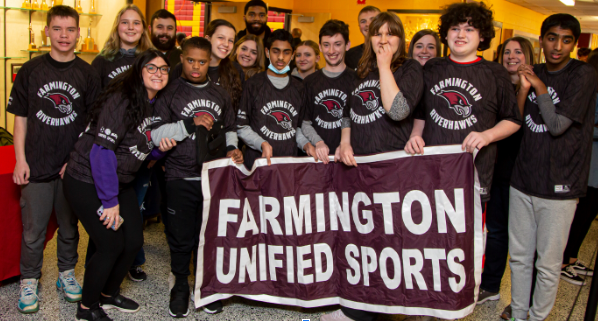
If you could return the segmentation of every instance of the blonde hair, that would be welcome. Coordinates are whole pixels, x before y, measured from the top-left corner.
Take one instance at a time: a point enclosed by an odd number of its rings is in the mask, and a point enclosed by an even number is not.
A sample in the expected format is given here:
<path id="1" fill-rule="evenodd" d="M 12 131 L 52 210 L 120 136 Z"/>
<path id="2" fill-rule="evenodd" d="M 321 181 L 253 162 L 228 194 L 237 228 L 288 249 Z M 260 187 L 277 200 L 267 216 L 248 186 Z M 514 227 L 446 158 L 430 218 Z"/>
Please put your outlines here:
<path id="1" fill-rule="evenodd" d="M 121 17 L 126 11 L 131 10 L 135 11 L 140 16 L 143 26 L 143 32 L 136 47 L 136 55 L 147 50 L 148 49 L 153 47 L 149 34 L 148 27 L 143 14 L 137 6 L 133 4 L 128 4 L 119 11 L 114 22 L 111 32 L 104 46 L 99 55 L 103 56 L 107 61 L 113 61 L 116 56 L 120 51 L 121 41 L 118 31 Z"/>
<path id="2" fill-rule="evenodd" d="M 295 48 L 295 52 L 299 47 L 304 46 L 306 46 L 310 48 L 314 51 L 316 57 L 320 56 L 320 52 L 318 44 L 311 40 L 306 40 L 299 43 Z M 315 66 L 315 70 L 319 70 L 320 69 L 318 64 L 316 61 Z"/>
<path id="3" fill-rule="evenodd" d="M 260 38 L 252 34 L 247 34 L 236 42 L 233 48 L 231 56 L 231 61 L 237 62 L 237 50 L 244 42 L 249 41 L 254 41 L 256 44 L 257 53 L 257 57 L 255 63 L 245 71 L 245 80 L 246 80 L 258 73 L 265 70 L 264 58 L 265 56 L 263 42 Z"/>

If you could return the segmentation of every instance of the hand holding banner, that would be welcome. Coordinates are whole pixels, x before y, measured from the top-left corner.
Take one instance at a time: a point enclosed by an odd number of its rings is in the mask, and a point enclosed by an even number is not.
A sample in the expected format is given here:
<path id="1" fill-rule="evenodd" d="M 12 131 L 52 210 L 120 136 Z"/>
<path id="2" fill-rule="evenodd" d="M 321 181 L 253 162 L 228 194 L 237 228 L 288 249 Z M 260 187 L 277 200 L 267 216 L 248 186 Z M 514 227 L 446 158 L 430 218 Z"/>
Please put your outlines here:
<path id="1" fill-rule="evenodd" d="M 474 187 L 476 178 L 472 154 L 462 152 L 459 145 L 426 148 L 423 156 L 411 156 L 402 151 L 356 157 L 359 167 L 348 167 L 339 163 L 314 163 L 312 158 L 272 158 L 272 166 L 267 166 L 265 159 L 258 159 L 251 173 L 227 159 L 204 163 L 202 178 L 204 199 L 203 222 L 198 254 L 195 301 L 197 307 L 235 295 L 255 300 L 286 305 L 312 307 L 338 304 L 371 312 L 429 315 L 445 318 L 462 318 L 474 310 L 480 280 L 483 250 L 482 213 L 479 195 Z"/>

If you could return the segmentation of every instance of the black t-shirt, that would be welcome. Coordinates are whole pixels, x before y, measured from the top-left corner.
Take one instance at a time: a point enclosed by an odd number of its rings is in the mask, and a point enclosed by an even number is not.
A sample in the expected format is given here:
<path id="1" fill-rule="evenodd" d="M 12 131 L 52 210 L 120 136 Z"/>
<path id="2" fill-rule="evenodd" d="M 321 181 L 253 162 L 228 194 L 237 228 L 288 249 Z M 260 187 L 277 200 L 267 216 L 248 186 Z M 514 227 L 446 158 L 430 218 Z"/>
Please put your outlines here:
<path id="1" fill-rule="evenodd" d="M 222 87 L 209 81 L 205 87 L 199 88 L 194 86 L 181 77 L 172 81 L 161 93 L 156 102 L 155 112 L 162 120 L 161 124 L 175 122 L 204 114 L 210 115 L 215 122 L 214 126 L 223 126 L 222 132 L 235 130 L 235 114 L 232 109 L 230 97 Z M 178 143 L 169 154 L 165 161 L 166 175 L 167 180 L 181 179 L 201 176 L 201 169 L 197 163 L 197 145 L 195 141 L 195 132 L 191 136 Z"/>
<path id="2" fill-rule="evenodd" d="M 502 120 L 509 120 L 516 124 L 521 124 L 521 117 L 517 104 L 514 90 L 507 71 L 502 65 L 482 59 L 472 63 L 462 64 L 452 61 L 449 57 L 431 59 L 424 67 L 424 77 L 425 85 L 424 96 L 415 114 L 415 118 L 426 120 L 422 138 L 427 146 L 457 144 L 461 144 L 471 131 L 482 132 L 492 128 Z M 477 155 L 475 162 L 480 182 L 481 201 L 485 202 L 489 200 L 496 154 L 496 142 L 481 149 Z"/>
<path id="3" fill-rule="evenodd" d="M 311 121 L 313 127 L 329 148 L 330 153 L 334 154 L 337 147 L 339 146 L 341 138 L 341 123 L 343 115 L 343 111 L 346 107 L 356 78 L 356 74 L 352 69 L 346 68 L 340 75 L 334 78 L 330 78 L 324 74 L 322 69 L 317 71 L 305 78 L 303 82 L 305 89 L 306 97 L 305 120 Z"/>
<path id="4" fill-rule="evenodd" d="M 94 183 L 91 170 L 90 159 L 90 154 L 93 144 L 96 144 L 110 150 L 114 151 L 117 161 L 117 172 L 119 183 L 124 184 L 130 183 L 134 179 L 135 175 L 142 164 L 154 147 L 151 137 L 151 130 L 160 121 L 159 117 L 154 116 L 154 104 L 149 104 L 144 108 L 142 121 L 131 126 L 125 121 L 126 109 L 129 104 L 129 100 L 123 97 L 121 93 L 113 93 L 107 100 L 100 114 L 96 125 L 90 125 L 80 137 L 71 153 L 71 158 L 67 167 L 67 173 L 76 179 L 92 184 Z"/>
<path id="5" fill-rule="evenodd" d="M 68 161 L 69 155 L 80 133 L 85 129 L 88 110 L 92 105 L 100 89 L 100 80 L 94 69 L 86 62 L 77 57 L 69 63 L 58 63 L 51 58 L 50 54 L 45 54 L 26 62 L 22 67 L 16 77 L 8 103 L 7 111 L 17 116 L 27 117 L 27 133 L 25 141 L 25 153 L 27 162 L 30 168 L 30 181 L 36 183 L 45 182 L 58 178 L 62 166 Z"/>
<path id="6" fill-rule="evenodd" d="M 523 134 L 523 127 L 512 135 L 504 139 L 497 142 L 497 155 L 494 170 L 493 181 L 499 183 L 508 184 L 509 186 L 514 166 L 519 150 Z M 516 84 L 512 87 L 516 90 Z"/>
<path id="7" fill-rule="evenodd" d="M 180 57 L 182 53 L 182 51 L 176 47 L 172 49 L 163 54 L 167 61 L 169 62 L 170 68 L 174 68 L 175 66 L 181 62 Z"/>
<path id="8" fill-rule="evenodd" d="M 399 150 L 403 149 L 410 136 L 413 125 L 412 113 L 422 97 L 423 83 L 422 66 L 415 60 L 409 59 L 393 73 L 396 82 L 401 92 L 406 99 L 410 110 L 410 115 L 403 120 L 399 121 L 392 120 L 386 113 L 381 99 L 379 75 L 378 71 L 371 72 L 364 78 L 355 80 L 353 89 L 349 104 L 350 108 L 345 109 L 345 117 L 351 117 L 351 145 L 355 154 L 368 154 Z"/>
<path id="9" fill-rule="evenodd" d="M 262 72 L 247 80 L 243 92 L 237 117 L 237 126 L 247 125 L 271 145 L 273 150 L 273 156 L 297 156 L 296 130 L 300 124 L 300 120 L 304 119 L 304 86 L 293 77 L 289 77 L 289 82 L 285 88 L 278 89 L 271 83 L 266 72 Z M 244 158 L 246 166 L 250 168 L 255 160 L 261 156 L 261 152 L 248 147 Z"/>
<path id="10" fill-rule="evenodd" d="M 556 108 L 556 113 L 572 120 L 572 124 L 562 135 L 556 136 L 551 135 L 542 118 L 536 99 L 536 94 L 532 86 L 528 95 L 524 109 L 524 132 L 519 155 L 516 161 L 511 180 L 511 186 L 527 194 L 548 199 L 573 199 L 585 196 L 588 182 L 594 119 L 597 82 L 595 71 L 590 65 L 572 58 L 566 67 L 556 72 L 548 72 L 545 64 L 534 65 L 534 72 L 546 86 Z"/>
<path id="11" fill-rule="evenodd" d="M 92 65 L 100 77 L 101 81 L 102 88 L 105 88 L 109 83 L 115 77 L 129 69 L 135 60 L 135 56 L 128 55 L 124 55 L 119 52 L 112 62 L 108 60 L 103 56 L 99 55 L 93 60 Z"/>
<path id="12" fill-rule="evenodd" d="M 364 50 L 364 44 L 359 45 L 350 49 L 346 53 L 345 61 L 347 66 L 352 69 L 355 70 L 357 69 L 359 61 L 361 58 L 363 54 Z"/>

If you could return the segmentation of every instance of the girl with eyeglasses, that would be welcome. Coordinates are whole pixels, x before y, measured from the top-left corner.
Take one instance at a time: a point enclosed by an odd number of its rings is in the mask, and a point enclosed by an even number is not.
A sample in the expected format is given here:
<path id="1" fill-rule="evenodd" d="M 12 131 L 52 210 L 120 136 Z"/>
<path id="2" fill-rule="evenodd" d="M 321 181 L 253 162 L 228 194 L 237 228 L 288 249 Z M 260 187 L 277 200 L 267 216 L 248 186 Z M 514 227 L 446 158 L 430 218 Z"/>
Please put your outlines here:
<path id="1" fill-rule="evenodd" d="M 161 118 L 154 116 L 154 102 L 159 91 L 165 87 L 168 81 L 169 64 L 156 49 L 150 49 L 137 56 L 131 67 L 112 81 L 95 103 L 90 113 L 90 123 L 79 139 L 71 153 L 64 181 L 65 196 L 75 214 L 98 249 L 91 257 L 86 267 L 81 302 L 77 310 L 77 320 L 110 320 L 103 310 L 114 309 L 124 312 L 137 312 L 140 305 L 120 294 L 120 285 L 143 242 L 143 231 L 139 206 L 131 183 L 144 160 L 158 157 L 177 144 L 164 138 L 157 148 L 151 140 L 151 129 Z"/>

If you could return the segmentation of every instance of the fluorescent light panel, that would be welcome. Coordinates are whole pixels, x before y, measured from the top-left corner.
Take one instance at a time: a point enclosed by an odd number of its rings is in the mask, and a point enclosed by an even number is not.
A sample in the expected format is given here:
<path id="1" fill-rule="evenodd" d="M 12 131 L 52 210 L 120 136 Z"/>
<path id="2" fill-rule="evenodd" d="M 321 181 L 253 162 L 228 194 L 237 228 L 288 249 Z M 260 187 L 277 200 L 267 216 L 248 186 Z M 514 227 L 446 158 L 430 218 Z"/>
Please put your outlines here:
<path id="1" fill-rule="evenodd" d="M 560 3 L 561 1 L 564 5 L 569 6 L 574 6 L 575 4 L 575 0 L 560 0 Z"/>

